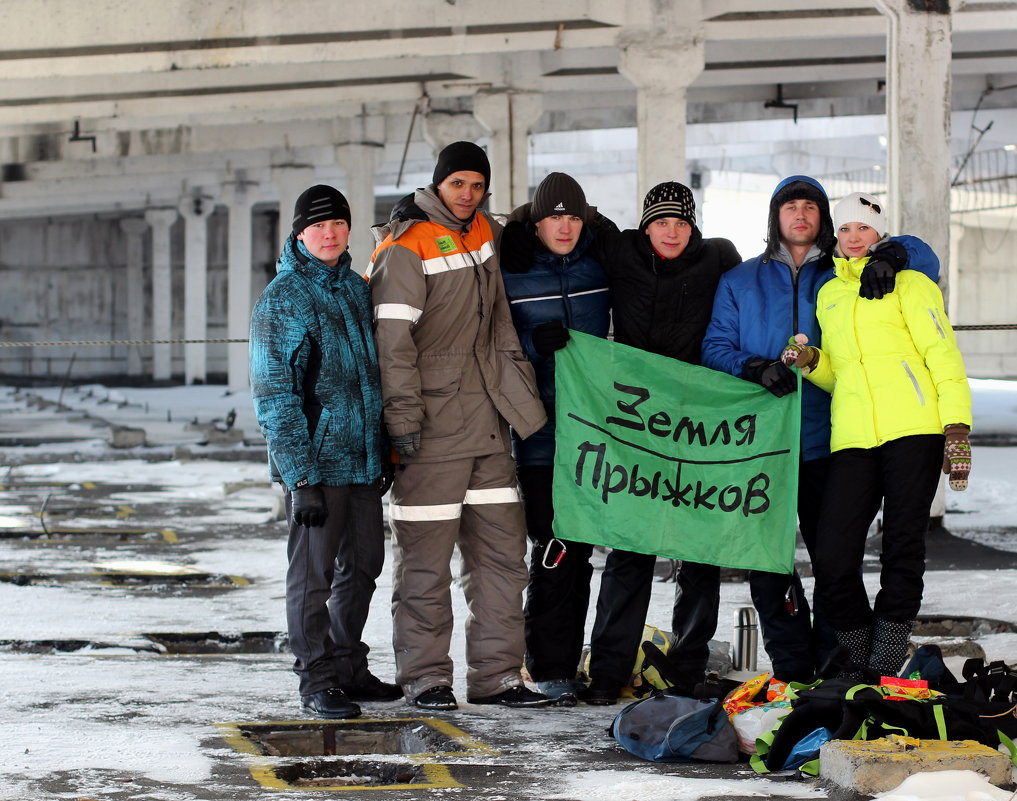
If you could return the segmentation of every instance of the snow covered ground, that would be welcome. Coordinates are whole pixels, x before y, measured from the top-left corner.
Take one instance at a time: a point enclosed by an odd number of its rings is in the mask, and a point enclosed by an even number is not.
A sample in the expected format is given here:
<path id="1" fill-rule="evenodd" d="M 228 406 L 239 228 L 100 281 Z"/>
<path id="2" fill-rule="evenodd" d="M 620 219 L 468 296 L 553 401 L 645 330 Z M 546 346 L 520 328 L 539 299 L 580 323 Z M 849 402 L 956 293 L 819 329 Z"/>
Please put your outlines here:
<path id="1" fill-rule="evenodd" d="M 97 798 L 194 799 L 262 797 L 248 774 L 247 758 L 222 745 L 214 723 L 302 719 L 286 653 L 178 657 L 154 654 L 150 633 L 214 631 L 225 633 L 284 631 L 285 526 L 279 519 L 279 490 L 267 485 L 249 395 L 211 386 L 154 389 L 93 387 L 31 389 L 30 396 L 58 401 L 68 408 L 28 406 L 26 393 L 0 387 L 0 437 L 48 440 L 47 444 L 0 446 L 0 534 L 40 527 L 78 529 L 108 524 L 144 533 L 123 538 L 80 537 L 68 542 L 0 538 L 0 573 L 38 576 L 33 582 L 0 581 L 0 641 L 85 640 L 92 644 L 72 652 L 29 653 L 0 644 L 0 799 Z M 744 765 L 720 774 L 637 762 L 619 755 L 603 732 L 618 708 L 579 707 L 533 713 L 463 706 L 447 719 L 500 750 L 501 757 L 491 757 L 484 791 L 430 790 L 431 797 L 612 801 L 752 797 L 823 798 L 826 793 L 813 786 L 756 778 Z M 946 526 L 954 535 L 1006 552 L 1017 553 L 1017 447 L 976 446 L 969 491 L 947 494 Z M 1017 570 L 934 570 L 928 574 L 923 614 L 984 617 L 1017 622 Z M 973 380 L 976 432 L 1017 438 L 1017 382 Z M 394 674 L 388 601 L 392 582 L 386 566 L 366 634 L 375 671 L 389 681 Z M 240 577 L 245 583 L 225 588 L 181 589 L 168 580 L 137 586 L 110 584 L 109 576 L 142 569 Z M 718 638 L 728 640 L 737 608 L 750 605 L 747 585 L 724 584 Z M 203 425 L 232 413 L 248 444 L 203 445 Z M 1017 665 L 1017 633 L 990 633 L 975 638 L 988 657 Z M 110 448 L 108 423 L 145 428 L 147 446 L 124 451 Z M 455 592 L 457 623 L 453 646 L 459 699 L 466 698 L 463 668 L 465 604 Z M 664 629 L 669 626 L 673 584 L 657 582 L 647 622 Z M 407 706 L 367 705 L 365 716 L 407 715 Z M 765 653 L 759 649 L 759 671 L 767 668 Z M 275 791 L 271 798 L 307 797 Z M 866 574 L 873 592 L 877 576 Z"/>

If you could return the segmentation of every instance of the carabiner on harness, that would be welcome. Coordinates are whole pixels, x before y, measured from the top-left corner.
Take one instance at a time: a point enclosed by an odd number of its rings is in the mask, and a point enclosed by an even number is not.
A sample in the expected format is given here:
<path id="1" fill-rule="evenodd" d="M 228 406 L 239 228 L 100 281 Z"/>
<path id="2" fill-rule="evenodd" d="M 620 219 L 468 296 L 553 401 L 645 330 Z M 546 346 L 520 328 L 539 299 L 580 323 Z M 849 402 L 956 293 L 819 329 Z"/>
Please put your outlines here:
<path id="1" fill-rule="evenodd" d="M 542 562 L 542 566 L 547 569 L 553 569 L 561 562 L 567 552 L 567 548 L 564 542 L 556 538 L 554 538 L 547 543 L 544 552 Z"/>

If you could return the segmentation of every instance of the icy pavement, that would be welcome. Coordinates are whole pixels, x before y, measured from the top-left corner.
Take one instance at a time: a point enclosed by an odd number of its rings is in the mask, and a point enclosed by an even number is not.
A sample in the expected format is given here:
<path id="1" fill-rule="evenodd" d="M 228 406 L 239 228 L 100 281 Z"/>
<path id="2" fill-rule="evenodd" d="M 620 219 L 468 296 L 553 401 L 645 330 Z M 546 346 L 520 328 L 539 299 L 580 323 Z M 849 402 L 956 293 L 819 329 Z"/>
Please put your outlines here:
<path id="1" fill-rule="evenodd" d="M 246 393 L 226 394 L 222 387 L 0 389 L 0 799 L 305 799 L 311 791 L 271 784 L 274 770 L 295 760 L 255 755 L 231 747 L 230 724 L 302 722 L 289 655 L 272 650 L 273 637 L 284 631 L 285 526 L 280 519 L 279 491 L 267 484 L 263 453 Z M 439 718 L 464 732 L 472 745 L 464 750 L 429 756 L 373 755 L 364 770 L 405 763 L 410 771 L 427 764 L 432 788 L 384 791 L 384 798 L 559 799 L 562 801 L 837 797 L 815 784 L 759 778 L 746 765 L 656 765 L 639 761 L 615 747 L 605 731 L 620 706 L 518 711 L 463 705 Z M 1017 564 L 1017 447 L 977 447 L 970 491 L 948 495 L 948 528 L 978 550 L 958 567 L 931 567 L 922 614 L 1017 620 L 1016 568 L 993 569 L 998 564 Z M 390 681 L 392 674 L 389 568 L 382 574 L 365 637 L 371 646 L 373 670 Z M 981 632 L 972 638 L 990 658 L 1017 664 L 1017 633 Z M 736 609 L 750 604 L 745 583 L 724 583 L 718 638 L 729 639 Z M 465 699 L 462 623 L 467 615 L 461 592 L 453 592 L 457 621 L 452 654 L 458 664 L 455 691 Z M 648 623 L 668 628 L 674 585 L 656 582 Z M 421 715 L 404 704 L 365 704 L 364 716 L 392 724 Z M 110 446 L 111 425 L 144 428 L 146 447 L 117 449 Z M 221 652 L 175 654 L 174 637 L 212 632 L 207 650 Z M 240 442 L 200 444 L 208 438 L 208 427 L 224 429 L 232 411 Z M 342 798 L 378 798 L 378 791 L 344 789 Z M 440 767 L 460 786 L 444 786 Z M 325 768 L 343 756 L 321 756 Z"/>

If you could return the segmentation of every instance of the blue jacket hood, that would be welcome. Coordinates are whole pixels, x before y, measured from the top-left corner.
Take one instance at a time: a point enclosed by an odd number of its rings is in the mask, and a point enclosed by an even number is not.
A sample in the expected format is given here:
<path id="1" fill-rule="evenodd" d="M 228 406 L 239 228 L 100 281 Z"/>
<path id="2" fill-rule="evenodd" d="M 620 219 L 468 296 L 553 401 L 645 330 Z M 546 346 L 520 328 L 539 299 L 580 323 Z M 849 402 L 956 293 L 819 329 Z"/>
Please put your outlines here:
<path id="1" fill-rule="evenodd" d="M 778 254 L 781 244 L 779 224 L 779 211 L 783 204 L 803 197 L 813 200 L 820 206 L 820 227 L 815 244 L 824 254 L 833 250 L 836 240 L 830 209 L 829 199 L 825 189 L 816 179 L 805 175 L 791 175 L 779 182 L 773 192 L 770 198 L 765 257 L 772 258 Z M 803 183 L 808 187 L 793 191 L 787 189 L 797 183 Z"/>
<path id="2" fill-rule="evenodd" d="M 827 193 L 823 186 L 815 179 L 809 176 L 803 175 L 792 175 L 779 182 L 775 188 L 771 196 L 771 201 L 776 198 L 779 192 L 789 185 L 796 182 L 804 182 L 810 184 L 820 191 L 824 196 L 828 197 Z"/>

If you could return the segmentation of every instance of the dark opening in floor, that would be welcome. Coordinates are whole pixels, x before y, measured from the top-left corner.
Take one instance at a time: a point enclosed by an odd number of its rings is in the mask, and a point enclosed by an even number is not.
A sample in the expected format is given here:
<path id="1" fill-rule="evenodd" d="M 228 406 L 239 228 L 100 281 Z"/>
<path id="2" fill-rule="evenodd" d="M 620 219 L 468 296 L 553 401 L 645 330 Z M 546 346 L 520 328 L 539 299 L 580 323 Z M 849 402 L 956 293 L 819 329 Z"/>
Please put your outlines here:
<path id="1" fill-rule="evenodd" d="M 214 632 L 154 633 L 145 633 L 143 636 L 155 643 L 167 654 L 181 654 L 282 653 L 288 649 L 288 638 L 284 632 L 247 632 L 222 634 Z"/>
<path id="2" fill-rule="evenodd" d="M 424 767 L 407 763 L 373 762 L 359 760 L 338 762 L 322 760 L 309 760 L 304 762 L 284 765 L 276 768 L 275 773 L 280 780 L 293 787 L 321 788 L 342 786 L 359 787 L 402 785 L 427 782 Z"/>
<path id="3" fill-rule="evenodd" d="M 421 719 L 387 721 L 349 721 L 332 723 L 268 724 L 246 724 L 240 726 L 240 731 L 266 755 L 283 757 L 300 756 L 364 755 L 368 754 L 387 755 L 464 752 L 468 749 L 453 737 L 436 729 Z"/>

